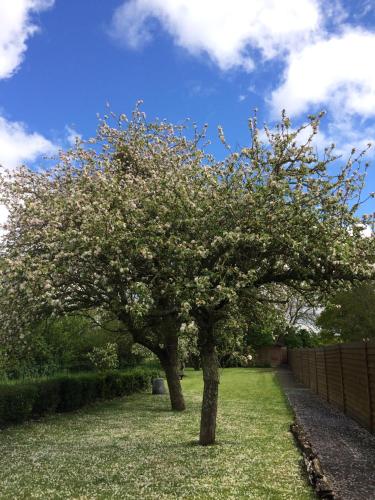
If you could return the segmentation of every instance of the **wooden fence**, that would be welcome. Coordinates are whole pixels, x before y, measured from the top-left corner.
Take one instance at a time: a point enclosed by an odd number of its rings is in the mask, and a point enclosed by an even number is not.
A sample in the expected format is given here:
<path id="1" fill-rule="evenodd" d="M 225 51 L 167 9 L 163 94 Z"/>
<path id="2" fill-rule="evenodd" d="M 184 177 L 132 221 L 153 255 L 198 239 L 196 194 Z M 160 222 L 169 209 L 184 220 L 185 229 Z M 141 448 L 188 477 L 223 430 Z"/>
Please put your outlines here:
<path id="1" fill-rule="evenodd" d="M 302 349 L 294 349 L 288 350 L 288 361 L 296 379 L 327 401 L 339 408 L 346 414 L 351 417 L 371 432 L 375 434 L 375 341 L 361 342 L 328 346 L 320 348 Z"/>

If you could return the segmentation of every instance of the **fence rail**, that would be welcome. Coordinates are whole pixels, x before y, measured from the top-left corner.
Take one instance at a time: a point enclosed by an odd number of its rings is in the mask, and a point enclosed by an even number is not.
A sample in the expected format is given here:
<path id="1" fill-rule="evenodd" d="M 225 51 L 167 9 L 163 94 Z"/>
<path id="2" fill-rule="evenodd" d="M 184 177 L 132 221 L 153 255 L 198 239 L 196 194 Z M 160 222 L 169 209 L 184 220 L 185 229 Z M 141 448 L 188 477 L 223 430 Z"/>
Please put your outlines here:
<path id="1" fill-rule="evenodd" d="M 296 379 L 327 401 L 337 407 L 371 432 L 375 434 L 375 341 L 335 345 L 318 348 L 304 349 L 294 349 L 288 350 L 288 362 Z"/>

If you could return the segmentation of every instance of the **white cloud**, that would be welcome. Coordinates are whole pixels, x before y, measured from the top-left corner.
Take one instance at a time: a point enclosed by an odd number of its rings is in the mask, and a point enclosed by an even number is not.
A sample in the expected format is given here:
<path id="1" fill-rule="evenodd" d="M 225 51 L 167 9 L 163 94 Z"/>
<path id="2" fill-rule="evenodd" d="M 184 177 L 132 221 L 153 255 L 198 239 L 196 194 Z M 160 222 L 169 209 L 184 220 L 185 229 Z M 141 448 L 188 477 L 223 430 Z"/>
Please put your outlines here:
<path id="1" fill-rule="evenodd" d="M 284 66 L 281 82 L 266 102 L 273 116 L 279 118 L 281 109 L 285 108 L 290 116 L 298 116 L 327 109 L 328 117 L 324 119 L 324 129 L 314 141 L 319 152 L 334 141 L 337 145 L 336 152 L 346 157 L 353 147 L 364 150 L 368 142 L 375 142 L 375 124 L 365 120 L 375 118 L 375 66 L 371 63 L 375 49 L 375 32 L 349 26 L 356 16 L 348 11 L 340 0 L 195 0 L 127 0 L 114 12 L 110 36 L 134 49 L 141 48 L 150 42 L 160 27 L 171 37 L 176 44 L 194 55 L 204 56 L 212 61 L 222 70 L 241 68 L 247 71 L 256 71 L 259 61 L 278 59 Z M 357 7 L 358 15 L 364 17 L 374 8 L 373 0 L 363 0 Z M 244 91 L 238 98 L 240 103 L 247 95 Z M 250 85 L 248 91 L 254 93 L 256 89 Z"/>
<path id="2" fill-rule="evenodd" d="M 367 225 L 362 232 L 363 237 L 372 237 L 374 234 L 373 228 L 369 225 Z"/>
<path id="3" fill-rule="evenodd" d="M 117 8 L 113 16 L 111 29 L 109 33 L 113 38 L 121 42 L 125 42 L 128 46 L 134 49 L 139 48 L 151 41 L 152 36 L 146 24 L 149 13 L 142 2 L 132 0 L 125 3 L 121 6 Z"/>
<path id="4" fill-rule="evenodd" d="M 0 116 L 0 165 L 6 168 L 15 168 L 24 162 L 33 161 L 42 155 L 46 155 L 54 153 L 57 149 L 55 145 L 43 136 L 37 133 L 29 133 L 24 124 L 20 122 L 11 122 Z"/>
<path id="5" fill-rule="evenodd" d="M 8 211 L 7 207 L 4 205 L 0 205 L 0 225 L 4 223 L 7 220 L 9 212 Z"/>
<path id="6" fill-rule="evenodd" d="M 27 48 L 26 43 L 27 39 L 35 33 L 38 29 L 37 25 L 32 21 L 32 14 L 37 13 L 50 7 L 54 4 L 54 0 L 0 0 L 0 79 L 11 77 L 23 60 L 23 55 Z"/>
<path id="7" fill-rule="evenodd" d="M 67 141 L 69 145 L 74 146 L 76 143 L 76 139 L 80 140 L 82 139 L 82 135 L 77 132 L 74 128 L 68 125 L 65 126 L 66 137 L 66 141 Z"/>
<path id="8" fill-rule="evenodd" d="M 353 117 L 346 115 L 345 117 L 341 116 L 333 116 L 327 127 L 327 131 L 325 134 L 321 133 L 321 138 L 325 140 L 325 145 L 328 145 L 332 143 L 336 143 L 336 153 L 342 155 L 346 159 L 354 147 L 358 153 L 367 149 L 369 144 L 375 145 L 375 124 L 365 126 L 359 122 Z M 373 146 L 366 154 L 367 159 L 373 158 L 374 154 Z"/>
<path id="9" fill-rule="evenodd" d="M 358 8 L 356 13 L 355 16 L 356 19 L 360 19 L 370 14 L 375 10 L 375 6 L 373 2 L 373 0 L 365 0 L 360 7 L 361 8 Z"/>
<path id="10" fill-rule="evenodd" d="M 316 42 L 290 54 L 284 76 L 283 83 L 272 94 L 271 103 L 274 114 L 278 114 L 283 107 L 292 115 L 298 115 L 306 112 L 312 108 L 316 110 L 324 106 L 328 107 L 334 115 L 343 117 L 357 114 L 367 118 L 375 116 L 375 65 L 371 63 L 375 49 L 375 33 L 359 30 L 348 30 L 342 34 Z"/>
<path id="11" fill-rule="evenodd" d="M 0 167 L 11 169 L 15 168 L 25 162 L 32 162 L 42 155 L 49 155 L 57 152 L 57 147 L 50 141 L 38 133 L 30 133 L 22 122 L 13 122 L 7 121 L 4 117 L 0 116 Z M 7 221 L 8 211 L 6 207 L 0 204 L 0 239 L 4 234 L 3 224 Z"/>
<path id="12" fill-rule="evenodd" d="M 255 69 L 255 63 L 248 49 L 258 49 L 266 60 L 286 52 L 293 46 L 306 42 L 321 26 L 321 17 L 318 0 L 233 0 L 229 1 L 207 0 L 203 2 L 199 0 L 131 0 L 123 3 L 114 13 L 111 29 L 111 36 L 133 48 L 141 47 L 152 39 L 153 30 L 149 22 L 156 19 L 174 40 L 176 44 L 193 54 L 208 55 L 221 69 L 226 70 L 237 66 L 249 70 Z"/>

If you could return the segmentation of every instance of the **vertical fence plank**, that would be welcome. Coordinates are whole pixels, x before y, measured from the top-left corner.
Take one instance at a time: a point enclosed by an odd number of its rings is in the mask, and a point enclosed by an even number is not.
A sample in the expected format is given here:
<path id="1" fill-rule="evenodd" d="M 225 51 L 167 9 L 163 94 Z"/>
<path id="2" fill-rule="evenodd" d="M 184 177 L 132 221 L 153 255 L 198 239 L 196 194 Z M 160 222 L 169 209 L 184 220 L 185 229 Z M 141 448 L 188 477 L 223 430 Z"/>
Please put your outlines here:
<path id="1" fill-rule="evenodd" d="M 342 404 L 344 413 L 346 413 L 346 406 L 345 387 L 343 369 L 343 365 L 342 348 L 341 344 L 338 345 L 339 355 L 340 375 L 341 380 L 342 394 Z"/>
<path id="2" fill-rule="evenodd" d="M 310 385 L 310 376 L 309 359 L 309 355 L 308 348 L 307 350 L 306 348 L 302 350 L 302 356 L 303 376 L 303 382 L 305 386 L 309 387 Z"/>
<path id="3" fill-rule="evenodd" d="M 370 431 L 375 433 L 375 341 L 368 342 L 357 342 L 349 344 L 332 345 L 313 349 L 293 349 L 290 354 L 290 362 L 292 370 L 297 380 L 309 387 L 324 399 L 338 407 L 344 412 Z"/>
<path id="4" fill-rule="evenodd" d="M 340 352 L 338 345 L 334 345 L 325 347 L 326 359 L 327 377 L 327 381 L 329 396 L 329 401 L 341 409 L 345 408 L 344 407 L 343 394 L 343 387 L 341 367 Z"/>
<path id="5" fill-rule="evenodd" d="M 371 428 L 370 417 L 369 382 L 367 363 L 366 343 L 362 342 L 347 344 L 343 344 L 341 348 L 343 364 L 343 370 L 345 390 L 345 409 L 347 414 L 369 430 Z"/>
<path id="6" fill-rule="evenodd" d="M 375 432 L 375 426 L 373 408 L 374 403 L 372 390 L 371 377 L 370 353 L 369 342 L 365 342 L 365 347 L 366 371 L 367 377 L 368 401 L 369 413 L 369 428 L 371 432 Z"/>
<path id="7" fill-rule="evenodd" d="M 315 351 L 316 358 L 317 386 L 317 394 L 327 400 L 327 393 L 326 372 L 325 367 L 324 348 L 316 348 Z"/>
<path id="8" fill-rule="evenodd" d="M 315 393 L 317 388 L 316 369 L 316 362 L 315 349 L 309 349 L 308 351 L 309 365 L 309 386 Z"/>
<path id="9" fill-rule="evenodd" d="M 327 349 L 323 348 L 324 358 L 325 375 L 326 379 L 326 383 L 327 397 L 327 401 L 330 402 L 329 387 L 328 381 L 327 368 L 326 350 Z"/>
<path id="10" fill-rule="evenodd" d="M 372 431 L 375 435 L 375 341 L 369 341 L 367 347 L 368 361 L 368 365 L 370 381 L 370 390 L 371 408 Z"/>

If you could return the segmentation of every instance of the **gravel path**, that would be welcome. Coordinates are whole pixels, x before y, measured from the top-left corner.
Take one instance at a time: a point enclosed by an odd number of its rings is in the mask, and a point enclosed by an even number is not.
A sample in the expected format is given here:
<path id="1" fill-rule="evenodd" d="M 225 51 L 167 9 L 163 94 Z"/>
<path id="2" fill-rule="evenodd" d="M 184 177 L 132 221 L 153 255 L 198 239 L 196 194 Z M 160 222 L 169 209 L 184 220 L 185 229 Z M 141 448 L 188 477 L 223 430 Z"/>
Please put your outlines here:
<path id="1" fill-rule="evenodd" d="M 375 437 L 361 427 L 354 421 L 321 399 L 310 390 L 294 380 L 291 370 L 279 368 L 278 377 L 291 406 L 295 412 L 297 423 L 301 425 L 312 445 L 313 450 L 318 454 L 325 474 L 331 482 L 337 498 L 344 500 L 375 500 Z"/>

